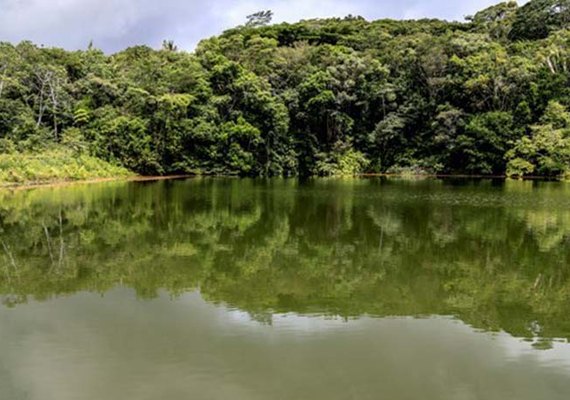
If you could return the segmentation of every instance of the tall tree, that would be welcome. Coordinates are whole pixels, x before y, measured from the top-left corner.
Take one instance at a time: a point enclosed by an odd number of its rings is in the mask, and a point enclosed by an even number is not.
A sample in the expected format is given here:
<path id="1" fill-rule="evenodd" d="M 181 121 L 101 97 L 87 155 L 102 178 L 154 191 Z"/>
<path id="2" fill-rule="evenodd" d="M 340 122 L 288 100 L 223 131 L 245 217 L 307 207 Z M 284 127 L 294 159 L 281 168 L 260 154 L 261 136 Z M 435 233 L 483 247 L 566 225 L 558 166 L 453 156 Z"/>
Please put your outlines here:
<path id="1" fill-rule="evenodd" d="M 270 10 L 263 10 L 265 11 L 260 11 L 253 14 L 247 16 L 246 27 L 257 27 L 264 26 L 270 24 L 273 18 L 273 12 Z"/>

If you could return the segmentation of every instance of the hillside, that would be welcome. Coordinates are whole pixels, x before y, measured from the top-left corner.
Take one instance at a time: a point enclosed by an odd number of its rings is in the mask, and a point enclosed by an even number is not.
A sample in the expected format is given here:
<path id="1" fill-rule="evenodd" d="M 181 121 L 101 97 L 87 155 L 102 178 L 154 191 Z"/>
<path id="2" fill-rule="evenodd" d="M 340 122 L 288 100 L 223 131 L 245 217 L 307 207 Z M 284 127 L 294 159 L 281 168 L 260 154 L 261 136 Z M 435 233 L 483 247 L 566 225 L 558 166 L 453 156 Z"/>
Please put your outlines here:
<path id="1" fill-rule="evenodd" d="M 293 24 L 268 25 L 267 13 L 249 19 L 247 24 L 201 42 L 194 53 L 179 51 L 174 43 L 166 41 L 159 51 L 140 45 L 109 56 L 91 46 L 83 52 L 40 47 L 26 41 L 16 45 L 0 42 L 0 151 L 16 160 L 54 151 L 101 159 L 107 172 L 121 166 L 139 174 L 227 174 L 260 176 L 347 175 L 368 172 L 414 172 L 463 174 L 564 176 L 570 172 L 570 100 L 569 79 L 570 57 L 570 0 L 533 0 L 521 7 L 511 1 L 481 11 L 463 23 L 434 20 L 405 21 L 383 20 L 369 22 L 360 17 L 303 21 Z M 0 177 L 23 176 L 16 165 L 3 163 Z M 41 175 L 48 181 L 55 173 Z"/>

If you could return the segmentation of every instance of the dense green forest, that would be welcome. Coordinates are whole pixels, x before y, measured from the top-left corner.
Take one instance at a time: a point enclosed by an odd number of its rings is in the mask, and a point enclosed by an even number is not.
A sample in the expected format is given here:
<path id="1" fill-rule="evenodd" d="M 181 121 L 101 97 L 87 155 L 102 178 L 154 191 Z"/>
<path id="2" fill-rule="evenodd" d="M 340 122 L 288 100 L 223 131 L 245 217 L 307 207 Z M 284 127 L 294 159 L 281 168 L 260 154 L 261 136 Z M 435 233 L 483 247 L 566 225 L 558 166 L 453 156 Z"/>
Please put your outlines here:
<path id="1" fill-rule="evenodd" d="M 193 53 L 180 51 L 172 41 L 166 41 L 159 51 L 140 45 L 109 56 L 91 45 L 84 52 L 39 47 L 27 41 L 16 45 L 0 42 L 0 181 L 27 181 L 61 174 L 77 178 L 130 172 L 147 175 L 188 174 L 230 174 L 255 176 L 338 175 L 390 172 L 563 176 L 570 173 L 570 0 L 533 0 L 520 7 L 514 2 L 501 3 L 467 18 L 467 22 L 381 20 L 370 22 L 355 16 L 270 25 L 271 11 L 248 16 L 245 24 L 201 42 Z M 64 173 L 47 160 L 60 160 Z"/>

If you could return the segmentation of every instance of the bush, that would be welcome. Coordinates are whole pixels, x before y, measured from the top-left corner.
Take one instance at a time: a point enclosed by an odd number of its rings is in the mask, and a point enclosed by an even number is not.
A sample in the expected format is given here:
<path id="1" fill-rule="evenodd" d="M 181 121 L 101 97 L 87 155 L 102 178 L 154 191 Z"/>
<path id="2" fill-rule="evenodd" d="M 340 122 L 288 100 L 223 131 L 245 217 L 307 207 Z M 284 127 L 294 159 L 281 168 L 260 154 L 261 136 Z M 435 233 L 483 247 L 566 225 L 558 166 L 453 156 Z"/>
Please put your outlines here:
<path id="1" fill-rule="evenodd" d="M 360 152 L 350 148 L 340 153 L 336 151 L 329 153 L 321 153 L 317 154 L 317 160 L 315 168 L 318 176 L 354 176 L 365 172 L 370 163 L 368 159 Z"/>
<path id="2" fill-rule="evenodd" d="M 12 152 L 0 154 L 0 185 L 39 183 L 57 181 L 66 181 L 104 178 L 125 177 L 132 174 L 124 168 L 84 154 L 80 156 L 70 149 L 56 148 L 37 154 Z"/>

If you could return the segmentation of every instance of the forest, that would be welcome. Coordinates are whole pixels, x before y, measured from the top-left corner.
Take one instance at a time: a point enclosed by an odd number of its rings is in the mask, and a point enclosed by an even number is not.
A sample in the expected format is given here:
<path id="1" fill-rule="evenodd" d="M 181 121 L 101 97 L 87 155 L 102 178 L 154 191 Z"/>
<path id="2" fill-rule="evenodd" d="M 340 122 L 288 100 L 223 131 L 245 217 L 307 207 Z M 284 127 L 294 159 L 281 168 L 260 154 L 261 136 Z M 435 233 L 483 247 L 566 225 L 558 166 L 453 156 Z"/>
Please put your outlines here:
<path id="1" fill-rule="evenodd" d="M 264 11 L 244 18 L 244 24 L 202 41 L 192 53 L 180 50 L 173 41 L 165 40 L 161 50 L 139 45 L 109 56 L 90 43 L 84 51 L 69 51 L 22 42 L 18 44 L 0 42 L 0 182 L 18 182 L 130 175 L 169 175 L 312 176 L 356 175 L 365 173 L 458 174 L 522 177 L 535 176 L 563 178 L 570 174 L 570 0 L 531 0 L 522 6 L 506 1 L 467 17 L 465 22 L 448 22 L 436 19 L 367 21 L 360 16 L 271 24 L 272 12 Z"/>

